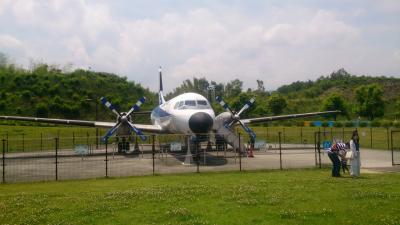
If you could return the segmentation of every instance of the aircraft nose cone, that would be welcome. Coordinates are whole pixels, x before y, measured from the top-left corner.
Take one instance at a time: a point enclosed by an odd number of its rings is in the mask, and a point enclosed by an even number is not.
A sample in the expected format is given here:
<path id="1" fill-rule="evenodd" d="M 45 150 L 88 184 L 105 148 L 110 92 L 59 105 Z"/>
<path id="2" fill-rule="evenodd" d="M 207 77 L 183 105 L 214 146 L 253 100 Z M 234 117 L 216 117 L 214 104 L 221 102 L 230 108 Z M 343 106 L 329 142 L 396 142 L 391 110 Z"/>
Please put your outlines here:
<path id="1" fill-rule="evenodd" d="M 190 117 L 189 122 L 189 127 L 192 131 L 193 133 L 200 134 L 208 133 L 212 127 L 213 125 L 213 121 L 212 117 L 208 114 L 203 112 L 197 112 Z"/>

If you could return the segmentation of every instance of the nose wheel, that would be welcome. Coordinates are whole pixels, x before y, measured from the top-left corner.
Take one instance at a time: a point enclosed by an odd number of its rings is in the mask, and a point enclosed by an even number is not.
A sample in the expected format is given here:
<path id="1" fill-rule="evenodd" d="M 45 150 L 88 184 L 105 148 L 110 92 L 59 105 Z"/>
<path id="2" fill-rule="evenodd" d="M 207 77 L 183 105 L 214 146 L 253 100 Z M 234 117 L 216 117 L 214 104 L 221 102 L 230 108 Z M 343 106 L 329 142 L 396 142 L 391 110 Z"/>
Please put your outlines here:
<path id="1" fill-rule="evenodd" d="M 118 153 L 127 153 L 130 149 L 130 144 L 126 139 L 125 137 L 121 137 L 123 138 L 119 138 L 117 139 L 118 145 Z"/>

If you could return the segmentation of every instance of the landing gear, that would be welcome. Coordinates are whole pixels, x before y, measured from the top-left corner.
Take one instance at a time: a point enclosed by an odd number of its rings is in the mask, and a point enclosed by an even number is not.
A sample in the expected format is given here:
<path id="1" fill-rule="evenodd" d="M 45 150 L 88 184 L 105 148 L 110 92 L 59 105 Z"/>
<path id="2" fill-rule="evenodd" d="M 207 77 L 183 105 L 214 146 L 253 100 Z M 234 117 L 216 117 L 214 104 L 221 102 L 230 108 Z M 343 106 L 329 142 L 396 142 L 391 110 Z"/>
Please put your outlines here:
<path id="1" fill-rule="evenodd" d="M 126 137 L 121 137 L 123 138 L 117 138 L 118 146 L 118 153 L 127 153 L 130 149 L 130 144 L 126 139 Z"/>
<path id="2" fill-rule="evenodd" d="M 225 141 L 223 136 L 216 134 L 215 137 L 216 146 L 216 150 L 223 150 L 225 149 L 226 141 Z"/>

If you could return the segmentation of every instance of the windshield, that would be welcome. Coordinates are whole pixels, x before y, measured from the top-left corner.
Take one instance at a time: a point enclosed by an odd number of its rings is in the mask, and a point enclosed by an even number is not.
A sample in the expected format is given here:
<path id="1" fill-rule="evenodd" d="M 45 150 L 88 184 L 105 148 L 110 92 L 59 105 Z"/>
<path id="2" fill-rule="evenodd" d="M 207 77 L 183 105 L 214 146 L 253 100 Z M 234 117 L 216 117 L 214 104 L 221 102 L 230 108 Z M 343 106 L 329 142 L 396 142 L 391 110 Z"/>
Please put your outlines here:
<path id="1" fill-rule="evenodd" d="M 182 101 L 175 103 L 174 108 L 175 109 L 183 110 L 184 109 L 209 109 L 211 108 L 209 104 L 206 100 L 184 100 L 186 101 Z"/>

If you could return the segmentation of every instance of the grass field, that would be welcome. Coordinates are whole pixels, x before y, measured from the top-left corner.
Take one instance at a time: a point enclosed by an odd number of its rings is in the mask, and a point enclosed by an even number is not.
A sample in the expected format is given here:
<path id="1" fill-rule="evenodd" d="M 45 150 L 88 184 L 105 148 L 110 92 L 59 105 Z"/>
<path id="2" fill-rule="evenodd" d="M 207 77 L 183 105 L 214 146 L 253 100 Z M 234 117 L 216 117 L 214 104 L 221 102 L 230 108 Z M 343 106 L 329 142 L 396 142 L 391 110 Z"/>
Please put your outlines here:
<path id="1" fill-rule="evenodd" d="M 48 127 L 40 126 L 20 126 L 0 125 L 0 138 L 9 138 L 9 152 L 27 150 L 54 149 L 55 144 L 54 137 L 60 137 L 59 148 L 71 148 L 77 144 L 89 144 L 93 145 L 96 143 L 95 128 L 52 126 Z M 350 139 L 351 133 L 355 128 L 340 128 L 296 127 L 253 127 L 258 139 L 265 140 L 270 143 L 278 143 L 278 133 L 281 132 L 281 139 L 283 143 L 290 143 L 299 144 L 301 143 L 314 144 L 314 133 L 321 130 L 321 140 L 332 139 L 333 137 L 347 141 Z M 389 149 L 388 140 L 390 144 L 390 130 L 383 128 L 358 128 L 360 136 L 361 147 L 379 149 Z M 164 136 L 160 136 L 159 141 L 170 141 L 171 137 Z M 106 129 L 100 129 L 99 134 L 104 135 Z M 242 136 L 246 139 L 247 135 Z"/>
<path id="2" fill-rule="evenodd" d="M 332 178 L 328 169 L 303 170 L 213 173 L 157 176 L 94 180 L 0 185 L 0 224 L 6 224 L 400 224 L 400 174 L 363 174 L 361 178 Z"/>

